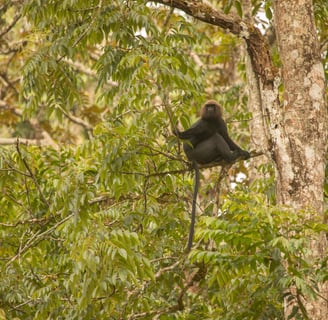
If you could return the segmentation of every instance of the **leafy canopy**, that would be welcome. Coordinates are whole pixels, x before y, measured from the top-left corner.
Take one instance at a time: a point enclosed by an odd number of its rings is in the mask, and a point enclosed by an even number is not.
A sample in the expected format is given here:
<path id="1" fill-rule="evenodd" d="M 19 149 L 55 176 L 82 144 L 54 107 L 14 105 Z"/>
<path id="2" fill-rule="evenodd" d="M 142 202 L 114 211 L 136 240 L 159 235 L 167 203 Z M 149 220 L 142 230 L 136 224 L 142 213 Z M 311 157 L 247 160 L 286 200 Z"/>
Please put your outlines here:
<path id="1" fill-rule="evenodd" d="M 274 178 L 271 165 L 262 166 L 259 179 L 248 183 L 249 167 L 242 163 L 235 164 L 229 172 L 236 189 L 224 178 L 225 170 L 217 168 L 203 172 L 195 247 L 188 257 L 184 252 L 189 227 L 193 174 L 181 151 L 181 145 L 173 135 L 171 128 L 179 121 L 185 129 L 196 119 L 196 112 L 204 99 L 214 96 L 224 106 L 225 117 L 239 121 L 228 124 L 233 137 L 243 144 L 247 144 L 247 97 L 243 83 L 236 84 L 229 77 L 231 70 L 239 70 L 238 77 L 243 79 L 245 66 L 239 50 L 240 42 L 231 36 L 164 7 L 142 1 L 47 1 L 31 0 L 22 4 L 6 1 L 2 8 L 7 26 L 14 21 L 17 13 L 22 15 L 4 36 L 7 44 L 13 51 L 1 50 L 0 62 L 8 67 L 5 73 L 9 83 L 1 93 L 1 114 L 6 128 L 0 134 L 52 142 L 46 146 L 15 144 L 0 149 L 0 230 L 1 244 L 0 319 L 266 319 L 281 318 L 283 296 L 292 284 L 297 288 L 297 296 L 287 292 L 290 299 L 298 299 L 302 293 L 314 299 L 316 292 L 315 283 L 327 276 L 319 261 L 307 261 L 306 256 L 307 244 L 325 227 L 309 218 L 274 206 L 273 185 Z M 243 183 L 236 182 L 240 172 L 247 178 Z M 232 1 L 225 1 L 225 12 L 230 11 Z M 254 14 L 260 9 L 258 0 L 254 5 Z M 294 313 L 302 313 L 302 303 Z"/>

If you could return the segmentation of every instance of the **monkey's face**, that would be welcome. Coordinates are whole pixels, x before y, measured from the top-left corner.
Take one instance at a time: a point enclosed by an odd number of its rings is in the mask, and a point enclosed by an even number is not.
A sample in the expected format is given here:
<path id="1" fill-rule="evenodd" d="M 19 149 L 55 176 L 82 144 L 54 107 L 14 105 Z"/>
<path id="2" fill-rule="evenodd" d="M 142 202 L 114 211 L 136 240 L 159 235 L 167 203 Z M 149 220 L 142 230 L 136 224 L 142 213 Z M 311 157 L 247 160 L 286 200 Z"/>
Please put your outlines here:
<path id="1" fill-rule="evenodd" d="M 221 107 L 213 100 L 209 101 L 202 107 L 201 115 L 201 118 L 204 120 L 210 120 L 208 121 L 216 120 L 220 120 L 221 116 Z"/>
<path id="2" fill-rule="evenodd" d="M 206 104 L 206 113 L 209 115 L 216 115 L 216 105 L 212 104 L 208 104 L 207 106 Z"/>
<path id="3" fill-rule="evenodd" d="M 205 106 L 204 113 L 204 118 L 209 120 L 212 119 L 217 119 L 219 115 L 218 111 L 218 106 L 213 104 L 209 104 Z"/>

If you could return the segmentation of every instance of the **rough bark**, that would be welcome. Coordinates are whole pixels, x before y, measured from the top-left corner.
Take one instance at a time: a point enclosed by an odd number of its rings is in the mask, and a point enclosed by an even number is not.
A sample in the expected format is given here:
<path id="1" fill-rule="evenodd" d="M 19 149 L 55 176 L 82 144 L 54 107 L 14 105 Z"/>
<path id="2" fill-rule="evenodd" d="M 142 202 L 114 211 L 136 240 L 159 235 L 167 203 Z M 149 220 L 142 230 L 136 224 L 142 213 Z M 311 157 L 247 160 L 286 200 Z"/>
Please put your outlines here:
<path id="1" fill-rule="evenodd" d="M 305 204 L 309 204 L 318 211 L 322 211 L 323 199 L 323 186 L 325 162 L 327 130 L 327 117 L 325 103 L 325 90 L 323 69 L 320 59 L 319 45 L 317 40 L 311 1 L 306 0 L 274 1 L 275 7 L 275 24 L 280 55 L 282 62 L 282 78 L 284 89 L 281 123 L 276 123 L 276 130 L 272 132 L 275 140 L 275 159 L 280 172 L 278 179 L 278 192 L 280 202 L 295 207 L 302 208 Z"/>
<path id="2" fill-rule="evenodd" d="M 284 87 L 283 102 L 275 117 L 274 127 L 271 126 L 271 133 L 273 141 L 273 153 L 277 168 L 277 198 L 279 203 L 298 209 L 311 208 L 320 214 L 323 213 L 323 189 L 326 161 L 327 131 L 327 115 L 325 101 L 325 88 L 323 68 L 320 57 L 319 45 L 315 28 L 312 2 L 307 0 L 274 0 L 274 8 L 275 26 L 279 50 L 282 63 L 282 79 Z M 320 299 L 315 302 L 306 302 L 306 306 L 310 319 L 320 320 L 327 319 L 328 309 L 327 301 Z M 312 243 L 313 255 L 317 257 L 323 254 L 326 245 L 323 237 L 321 242 Z M 327 288 L 322 288 L 321 295 L 328 299 Z M 286 316 L 290 313 L 292 305 L 286 307 Z"/>

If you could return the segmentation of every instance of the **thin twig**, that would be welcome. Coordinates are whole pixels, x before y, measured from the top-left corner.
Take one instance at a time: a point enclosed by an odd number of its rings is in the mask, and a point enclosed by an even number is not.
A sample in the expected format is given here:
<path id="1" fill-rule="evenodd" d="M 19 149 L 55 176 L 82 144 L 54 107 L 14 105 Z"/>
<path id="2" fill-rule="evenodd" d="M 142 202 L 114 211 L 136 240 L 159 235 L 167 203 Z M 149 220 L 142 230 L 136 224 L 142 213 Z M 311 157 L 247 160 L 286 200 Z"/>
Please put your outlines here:
<path id="1" fill-rule="evenodd" d="M 49 220 L 46 218 L 36 219 L 36 218 L 34 219 L 30 219 L 26 220 L 18 221 L 17 222 L 13 224 L 5 223 L 0 223 L 1 226 L 8 227 L 17 227 L 19 225 L 32 224 L 39 223 Z"/>
<path id="2" fill-rule="evenodd" d="M 74 123 L 81 126 L 87 130 L 89 133 L 89 130 L 92 134 L 93 128 L 88 122 L 87 122 L 79 118 L 72 115 L 63 109 L 62 107 L 58 106 L 57 106 L 61 111 L 64 115 L 66 117 Z"/>
<path id="3" fill-rule="evenodd" d="M 103 2 L 103 0 L 100 0 L 99 3 L 96 8 L 97 8 L 97 14 L 94 15 L 91 21 L 91 22 L 87 28 L 82 33 L 75 42 L 74 41 L 73 47 L 76 47 L 79 42 L 84 38 L 91 29 L 93 24 L 97 21 L 98 17 L 99 17 Z"/>
<path id="4" fill-rule="evenodd" d="M 21 17 L 21 13 L 19 11 L 14 17 L 12 22 L 7 27 L 0 31 L 0 38 L 1 38 L 13 28 L 17 22 Z"/>
<path id="5" fill-rule="evenodd" d="M 55 224 L 55 225 L 51 227 L 45 231 L 41 233 L 40 234 L 41 230 L 38 230 L 24 245 L 24 246 L 19 249 L 18 253 L 14 256 L 7 262 L 6 267 L 7 267 L 18 258 L 25 252 L 38 242 L 43 240 L 44 236 L 52 232 L 59 226 L 75 215 L 71 214 Z"/>
<path id="6" fill-rule="evenodd" d="M 138 144 L 141 146 L 147 148 L 152 151 L 156 153 L 156 154 L 160 154 L 164 156 L 169 159 L 173 160 L 180 161 L 187 163 L 189 162 L 184 161 L 182 158 L 173 156 L 173 155 L 166 153 L 158 149 L 156 149 L 152 147 L 149 145 L 141 143 L 142 144 Z"/>
<path id="7" fill-rule="evenodd" d="M 168 25 L 170 19 L 173 14 L 173 13 L 175 9 L 174 7 L 171 7 L 168 14 L 165 19 L 164 23 L 163 24 L 163 30 L 165 30 Z"/>
<path id="8" fill-rule="evenodd" d="M 28 172 L 29 172 L 30 176 L 34 182 L 35 186 L 36 186 L 43 201 L 47 206 L 49 209 L 50 205 L 48 201 L 44 195 L 38 182 L 36 178 L 28 164 L 26 160 L 23 156 L 20 149 L 19 144 L 20 144 L 19 139 L 17 139 L 16 148 L 18 153 L 20 157 L 23 162 L 24 165 Z"/>

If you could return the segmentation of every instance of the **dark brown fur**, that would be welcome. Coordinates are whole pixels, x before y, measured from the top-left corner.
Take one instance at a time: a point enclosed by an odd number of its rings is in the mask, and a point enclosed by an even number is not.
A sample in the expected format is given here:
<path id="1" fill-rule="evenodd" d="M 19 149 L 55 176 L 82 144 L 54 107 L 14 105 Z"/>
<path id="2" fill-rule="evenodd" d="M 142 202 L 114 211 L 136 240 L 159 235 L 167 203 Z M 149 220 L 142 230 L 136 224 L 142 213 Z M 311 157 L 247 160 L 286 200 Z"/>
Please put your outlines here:
<path id="1" fill-rule="evenodd" d="M 203 120 L 208 120 L 216 118 L 219 120 L 222 118 L 222 109 L 220 105 L 214 100 L 209 100 L 202 106 L 201 110 L 200 115 Z M 214 106 L 215 108 L 215 114 L 211 113 L 208 113 L 207 106 Z"/>
<path id="2" fill-rule="evenodd" d="M 187 249 L 188 253 L 192 247 L 196 214 L 196 205 L 199 182 L 199 171 L 198 164 L 208 164 L 214 162 L 221 162 L 232 163 L 238 159 L 248 159 L 250 156 L 246 150 L 242 150 L 229 136 L 226 125 L 222 117 L 222 110 L 219 104 L 214 100 L 209 100 L 202 106 L 200 114 L 201 118 L 188 129 L 182 132 L 175 130 L 174 133 L 182 139 L 187 140 L 183 145 L 184 150 L 188 160 L 192 161 L 195 171 L 195 178 L 194 193 L 192 203 L 191 221 Z"/>

